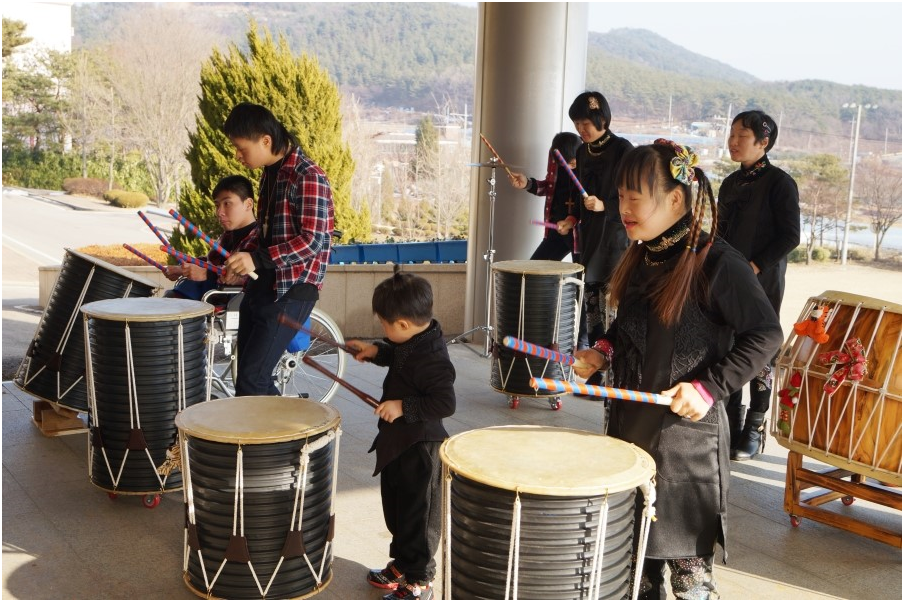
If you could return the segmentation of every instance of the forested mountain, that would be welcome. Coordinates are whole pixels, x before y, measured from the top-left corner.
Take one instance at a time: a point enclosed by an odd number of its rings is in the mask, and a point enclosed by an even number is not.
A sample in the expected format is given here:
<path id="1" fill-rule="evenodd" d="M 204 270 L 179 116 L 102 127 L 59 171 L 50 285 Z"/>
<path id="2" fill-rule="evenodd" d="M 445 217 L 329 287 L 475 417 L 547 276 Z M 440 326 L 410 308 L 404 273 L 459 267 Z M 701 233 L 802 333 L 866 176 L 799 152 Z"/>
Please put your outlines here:
<path id="1" fill-rule="evenodd" d="M 167 5 L 185 12 L 185 17 L 241 46 L 251 17 L 275 35 L 284 34 L 292 49 L 314 55 L 346 93 L 354 92 L 366 105 L 377 107 L 409 107 L 419 111 L 436 111 L 443 104 L 459 111 L 473 104 L 477 13 L 474 7 L 448 3 L 183 3 Z M 711 58 L 695 54 L 647 30 L 621 29 L 602 34 L 590 32 L 588 42 L 587 88 L 603 90 L 612 105 L 616 128 L 620 122 L 666 123 L 671 98 L 671 123 L 710 120 L 753 107 L 764 109 L 782 122 L 783 142 L 802 149 L 838 152 L 848 143 L 851 114 L 840 106 L 851 101 L 880 105 L 862 120 L 861 138 L 865 143 L 882 141 L 886 135 L 900 149 L 902 92 L 820 81 L 766 82 Z M 100 43 L 120 13 L 131 9 L 129 3 L 77 3 L 72 11 L 76 45 Z"/>

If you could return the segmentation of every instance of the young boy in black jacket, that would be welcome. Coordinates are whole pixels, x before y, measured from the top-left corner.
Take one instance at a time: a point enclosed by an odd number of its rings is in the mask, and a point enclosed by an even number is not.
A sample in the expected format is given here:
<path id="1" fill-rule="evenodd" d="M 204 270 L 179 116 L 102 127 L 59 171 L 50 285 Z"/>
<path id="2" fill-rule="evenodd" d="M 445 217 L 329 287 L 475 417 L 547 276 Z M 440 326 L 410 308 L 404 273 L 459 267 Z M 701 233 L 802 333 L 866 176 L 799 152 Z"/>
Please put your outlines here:
<path id="1" fill-rule="evenodd" d="M 387 337 L 373 344 L 351 340 L 348 345 L 359 350 L 356 360 L 370 359 L 377 365 L 389 367 L 383 386 L 381 402 L 374 412 L 379 416 L 379 431 L 370 450 L 377 454 L 374 476 L 380 474 L 384 519 L 391 534 L 390 561 L 385 568 L 370 570 L 366 578 L 372 586 L 393 591 L 384 596 L 385 600 L 428 600 L 433 598 L 434 557 L 439 543 L 441 527 L 441 466 L 439 450 L 442 441 L 449 436 L 441 419 L 451 416 L 455 411 L 454 371 L 439 324 L 432 316 L 433 296 L 429 281 L 416 275 L 401 273 L 396 265 L 394 275 L 380 283 L 373 293 L 372 306 Z"/>

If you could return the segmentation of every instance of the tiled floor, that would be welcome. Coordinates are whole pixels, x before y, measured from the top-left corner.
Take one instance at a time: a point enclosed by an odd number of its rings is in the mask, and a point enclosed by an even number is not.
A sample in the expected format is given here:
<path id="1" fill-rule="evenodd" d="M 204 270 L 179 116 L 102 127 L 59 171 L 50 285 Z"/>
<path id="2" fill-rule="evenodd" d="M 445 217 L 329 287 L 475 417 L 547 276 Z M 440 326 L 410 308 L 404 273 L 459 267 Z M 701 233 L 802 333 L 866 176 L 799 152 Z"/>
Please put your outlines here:
<path id="1" fill-rule="evenodd" d="M 44 437 L 32 422 L 32 398 L 7 381 L 3 386 L 2 442 L 3 482 L 3 599 L 150 599 L 195 598 L 182 580 L 183 504 L 181 492 L 167 493 L 157 508 L 145 509 L 137 496 L 121 496 L 113 502 L 89 481 L 87 467 L 87 434 Z M 724 599 L 901 599 L 902 550 L 808 520 L 794 530 L 782 509 L 786 451 L 770 439 L 765 453 L 749 463 L 734 464 L 730 493 L 729 564 L 716 566 L 717 582 Z M 366 453 L 377 427 L 370 409 L 344 390 L 332 401 L 342 416 L 336 518 L 335 556 L 332 582 L 315 599 L 377 599 L 380 593 L 364 583 L 365 569 L 385 564 L 389 536 L 383 523 L 377 479 L 372 477 L 373 456 Z M 458 409 L 446 425 L 452 434 L 491 425 L 532 424 L 599 430 L 602 412 L 599 403 L 566 396 L 562 410 L 553 413 L 545 400 L 523 400 L 520 409 L 509 410 L 504 396 L 489 387 L 489 362 L 462 345 L 450 347 L 457 371 Z M 902 514 L 860 501 L 846 508 L 836 501 L 836 509 L 900 531 Z M 353 362 L 346 374 L 352 384 L 375 395 L 379 393 L 383 369 Z M 515 450 L 492 450 L 496 453 L 519 453 Z"/>

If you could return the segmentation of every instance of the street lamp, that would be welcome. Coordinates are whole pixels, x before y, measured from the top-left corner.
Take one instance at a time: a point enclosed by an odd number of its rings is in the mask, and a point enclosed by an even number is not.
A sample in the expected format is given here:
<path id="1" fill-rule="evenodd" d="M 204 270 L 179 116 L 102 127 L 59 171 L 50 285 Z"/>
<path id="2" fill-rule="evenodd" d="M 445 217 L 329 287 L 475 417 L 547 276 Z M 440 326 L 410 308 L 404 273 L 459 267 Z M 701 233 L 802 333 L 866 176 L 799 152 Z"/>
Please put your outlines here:
<path id="1" fill-rule="evenodd" d="M 853 150 L 851 154 L 851 162 L 849 188 L 846 217 L 844 228 L 841 253 L 841 265 L 847 265 L 848 246 L 850 225 L 852 217 L 852 207 L 854 190 L 855 174 L 861 115 L 862 109 L 875 109 L 879 105 L 851 103 L 843 103 L 842 108 L 857 109 L 855 130 L 853 140 Z"/>

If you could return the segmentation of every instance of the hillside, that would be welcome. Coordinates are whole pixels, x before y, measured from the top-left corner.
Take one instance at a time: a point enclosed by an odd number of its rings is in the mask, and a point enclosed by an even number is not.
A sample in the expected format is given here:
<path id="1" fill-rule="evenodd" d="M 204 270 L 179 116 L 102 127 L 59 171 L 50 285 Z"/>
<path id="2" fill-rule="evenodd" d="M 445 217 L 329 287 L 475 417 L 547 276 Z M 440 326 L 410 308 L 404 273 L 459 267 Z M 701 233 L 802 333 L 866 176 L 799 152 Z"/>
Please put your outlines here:
<path id="1" fill-rule="evenodd" d="M 355 93 L 365 104 L 378 108 L 402 107 L 435 113 L 443 104 L 459 110 L 473 103 L 477 12 L 474 7 L 445 3 L 163 3 L 167 9 L 183 11 L 185 18 L 241 46 L 251 17 L 274 34 L 284 34 L 292 49 L 315 56 L 346 93 Z M 852 100 L 880 105 L 862 119 L 861 140 L 865 150 L 880 149 L 888 130 L 889 148 L 900 148 L 902 92 L 821 81 L 767 82 L 718 61 L 689 51 L 651 32 L 638 29 L 619 29 L 604 33 L 589 33 L 586 88 L 603 90 L 612 105 L 616 128 L 619 122 L 666 123 L 671 99 L 672 123 L 712 120 L 750 108 L 762 108 L 781 122 L 783 146 L 845 154 L 849 143 L 851 114 L 840 106 Z M 119 15 L 135 6 L 127 3 L 78 3 L 73 6 L 74 44 L 89 46 L 102 40 Z"/>

